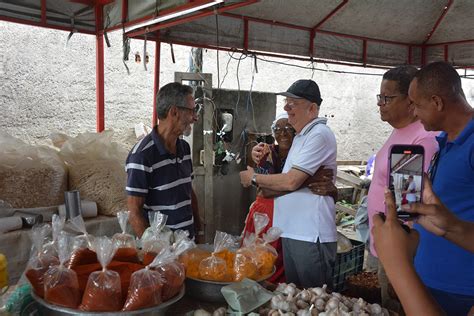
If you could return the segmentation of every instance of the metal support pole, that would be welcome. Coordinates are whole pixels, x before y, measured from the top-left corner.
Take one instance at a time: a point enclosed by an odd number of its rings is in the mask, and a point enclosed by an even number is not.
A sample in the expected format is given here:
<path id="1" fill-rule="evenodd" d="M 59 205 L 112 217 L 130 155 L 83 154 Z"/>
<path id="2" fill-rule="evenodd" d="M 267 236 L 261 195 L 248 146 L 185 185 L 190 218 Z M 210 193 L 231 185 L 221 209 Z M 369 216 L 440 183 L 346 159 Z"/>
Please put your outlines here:
<path id="1" fill-rule="evenodd" d="M 103 6 L 97 5 L 95 8 L 96 30 L 96 131 L 101 133 L 104 129 L 104 103 L 105 105 L 104 96 L 104 40 L 102 20 L 103 10 Z"/>
<path id="2" fill-rule="evenodd" d="M 203 148 L 204 152 L 203 163 L 203 167 L 194 166 L 194 171 L 195 177 L 202 176 L 204 177 L 204 188 L 196 188 L 196 194 L 200 197 L 202 191 L 203 198 L 199 201 L 201 210 L 204 210 L 204 222 L 205 226 L 204 231 L 206 242 L 212 242 L 215 234 L 216 226 L 216 221 L 213 202 L 214 192 L 213 178 L 214 174 L 213 154 L 214 148 L 214 137 L 215 137 L 213 125 L 213 107 L 209 100 L 212 98 L 212 75 L 204 73 L 187 73 L 175 72 L 175 82 L 190 81 L 200 81 L 204 91 L 204 96 L 203 131 Z"/>
<path id="3" fill-rule="evenodd" d="M 153 109 L 152 126 L 153 128 L 157 124 L 156 97 L 160 87 L 160 72 L 161 50 L 161 43 L 159 39 L 159 35 L 158 34 L 156 39 L 155 46 L 155 56 L 154 77 L 154 82 L 153 103 Z"/>

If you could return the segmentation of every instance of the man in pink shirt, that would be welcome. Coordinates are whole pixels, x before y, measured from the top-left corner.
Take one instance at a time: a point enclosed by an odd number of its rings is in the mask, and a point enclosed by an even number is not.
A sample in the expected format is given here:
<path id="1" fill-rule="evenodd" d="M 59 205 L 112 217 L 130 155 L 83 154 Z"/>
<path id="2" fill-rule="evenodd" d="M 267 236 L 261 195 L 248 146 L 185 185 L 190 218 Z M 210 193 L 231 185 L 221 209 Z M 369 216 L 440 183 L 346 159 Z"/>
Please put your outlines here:
<path id="1" fill-rule="evenodd" d="M 368 195 L 368 212 L 370 231 L 372 230 L 373 223 L 372 218 L 376 213 L 385 212 L 384 197 L 384 190 L 388 183 L 388 172 L 389 151 L 392 145 L 397 144 L 411 144 L 422 145 L 425 150 L 425 171 L 427 170 L 432 156 L 437 151 L 438 147 L 435 137 L 439 133 L 425 131 L 424 127 L 414 114 L 414 107 L 408 96 L 408 89 L 411 81 L 417 71 L 416 67 L 408 66 L 402 66 L 389 70 L 384 74 L 380 89 L 380 94 L 377 95 L 377 101 L 380 111 L 381 120 L 388 123 L 394 128 L 390 136 L 376 155 L 374 172 Z M 385 282 L 386 278 L 380 263 L 379 265 L 379 279 L 381 279 L 382 293 L 382 304 L 386 303 L 388 299 Z M 373 255 L 377 256 L 375 250 L 371 232 L 370 243 L 370 250 Z"/>

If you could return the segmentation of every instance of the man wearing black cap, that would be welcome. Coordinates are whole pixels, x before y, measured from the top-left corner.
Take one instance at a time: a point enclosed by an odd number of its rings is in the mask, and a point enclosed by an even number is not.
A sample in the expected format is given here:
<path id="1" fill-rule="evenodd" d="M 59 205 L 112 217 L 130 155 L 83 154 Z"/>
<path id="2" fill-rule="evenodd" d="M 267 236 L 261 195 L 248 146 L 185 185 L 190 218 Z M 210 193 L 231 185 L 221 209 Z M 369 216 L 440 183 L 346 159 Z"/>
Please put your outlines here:
<path id="1" fill-rule="evenodd" d="M 278 93 L 286 97 L 284 108 L 289 117 L 289 123 L 293 126 L 297 133 L 294 139 L 283 170 L 281 174 L 268 175 L 256 174 L 251 167 L 241 173 L 241 182 L 244 186 L 257 185 L 265 189 L 281 192 L 290 192 L 275 199 L 273 226 L 281 228 L 283 232 L 282 237 L 284 265 L 287 282 L 291 282 L 304 287 L 313 287 L 325 284 L 332 285 L 332 273 L 335 262 L 337 245 L 337 235 L 335 221 L 335 205 L 332 197 L 313 194 L 307 187 L 301 188 L 302 184 L 322 166 L 327 169 L 332 169 L 336 175 L 336 140 L 334 135 L 326 124 L 327 119 L 318 117 L 320 105 L 322 101 L 318 85 L 313 80 L 297 80 L 286 92 Z"/>

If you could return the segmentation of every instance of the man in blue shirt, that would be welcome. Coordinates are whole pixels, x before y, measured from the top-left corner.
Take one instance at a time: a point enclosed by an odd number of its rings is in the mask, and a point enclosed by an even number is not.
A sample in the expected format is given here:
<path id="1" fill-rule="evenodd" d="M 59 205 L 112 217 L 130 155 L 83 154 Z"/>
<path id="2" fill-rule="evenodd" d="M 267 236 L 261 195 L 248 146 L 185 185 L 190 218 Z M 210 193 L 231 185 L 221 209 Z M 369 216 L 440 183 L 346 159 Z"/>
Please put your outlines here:
<path id="1" fill-rule="evenodd" d="M 129 221 L 137 236 L 141 237 L 148 224 L 148 212 L 159 211 L 169 216 L 166 225 L 173 230 L 178 229 L 189 231 L 191 238 L 198 232 L 200 222 L 196 196 L 192 188 L 193 170 L 189 143 L 179 137 L 190 133 L 192 124 L 197 120 L 199 114 L 200 106 L 195 104 L 192 87 L 176 83 L 170 83 L 161 88 L 157 96 L 157 114 L 160 121 L 151 132 L 134 146 L 127 157 L 126 168 L 128 177 L 126 189 L 128 197 L 127 202 L 130 213 Z"/>
<path id="2" fill-rule="evenodd" d="M 463 92 L 459 75 L 452 66 L 444 62 L 437 62 L 428 65 L 420 70 L 416 75 L 410 86 L 409 95 L 415 106 L 415 112 L 427 131 L 443 131 L 437 138 L 440 149 L 433 159 L 430 169 L 430 173 L 434 192 L 440 199 L 456 216 L 465 221 L 474 222 L 474 110 L 468 103 Z M 474 254 L 446 240 L 445 236 L 438 236 L 429 232 L 419 225 L 414 226 L 420 232 L 420 242 L 415 259 L 415 267 L 422 280 L 436 300 L 448 315 L 466 315 L 474 303 Z"/>

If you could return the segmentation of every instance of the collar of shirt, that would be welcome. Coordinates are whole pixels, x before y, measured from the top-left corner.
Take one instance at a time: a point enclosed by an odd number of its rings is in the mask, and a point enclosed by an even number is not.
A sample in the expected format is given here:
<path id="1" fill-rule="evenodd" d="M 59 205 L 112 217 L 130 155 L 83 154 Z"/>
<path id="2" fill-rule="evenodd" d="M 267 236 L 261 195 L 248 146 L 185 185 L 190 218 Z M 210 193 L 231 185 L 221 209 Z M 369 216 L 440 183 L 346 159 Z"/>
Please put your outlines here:
<path id="1" fill-rule="evenodd" d="M 448 142 L 447 136 L 447 132 L 443 132 L 438 136 L 436 138 L 439 144 L 440 149 L 445 147 L 447 143 L 453 143 L 458 145 L 462 145 L 468 138 L 470 136 L 474 133 L 474 119 L 471 119 L 470 121 L 453 142 Z"/>
<path id="2" fill-rule="evenodd" d="M 154 143 L 160 154 L 161 155 L 181 156 L 184 151 L 184 150 L 181 146 L 180 140 L 179 137 L 176 141 L 176 155 L 174 155 L 167 150 L 161 140 L 159 136 L 157 131 L 157 127 L 152 130 L 152 136 L 151 134 Z"/>
<path id="3" fill-rule="evenodd" d="M 310 132 L 313 127 L 318 124 L 322 124 L 326 125 L 327 121 L 327 118 L 315 118 L 315 119 L 309 122 L 301 131 L 298 135 L 305 135 Z"/>

